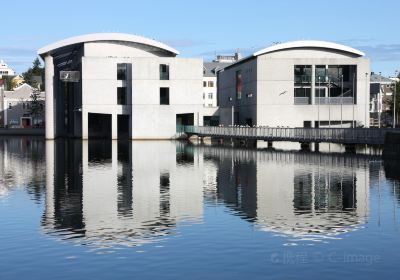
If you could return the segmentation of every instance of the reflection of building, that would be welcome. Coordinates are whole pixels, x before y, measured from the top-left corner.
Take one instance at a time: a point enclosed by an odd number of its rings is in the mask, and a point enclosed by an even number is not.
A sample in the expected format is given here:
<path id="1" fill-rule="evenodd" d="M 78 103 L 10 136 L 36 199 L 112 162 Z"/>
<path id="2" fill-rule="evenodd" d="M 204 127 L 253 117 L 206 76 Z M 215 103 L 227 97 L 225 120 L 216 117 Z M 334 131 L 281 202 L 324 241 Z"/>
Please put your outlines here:
<path id="1" fill-rule="evenodd" d="M 34 199 L 40 200 L 44 187 L 42 183 L 41 183 L 45 177 L 44 158 L 44 143 L 41 138 L 33 137 L 26 138 L 22 137 L 14 138 L 4 136 L 0 138 L 0 197 L 7 195 L 11 187 L 16 186 L 26 186 L 28 192 L 32 195 Z"/>
<path id="2" fill-rule="evenodd" d="M 289 152 L 273 152 L 235 149 L 237 150 L 204 147 L 204 157 L 219 161 L 217 192 L 218 198 L 246 219 L 252 221 L 262 230 L 279 233 L 306 240 L 319 240 L 339 235 L 341 233 L 354 230 L 361 224 L 365 222 L 369 209 L 369 179 L 365 165 L 368 161 L 362 158 L 351 160 L 342 155 L 336 156 L 330 155 L 293 153 Z"/>
<path id="3" fill-rule="evenodd" d="M 58 229 L 65 229 L 71 237 L 76 234 L 95 246 L 106 246 L 117 245 L 132 246 L 150 242 L 155 238 L 166 235 L 182 220 L 202 220 L 203 202 L 202 177 L 190 151 L 182 151 L 172 142 L 141 142 L 91 141 L 60 141 L 46 142 L 47 172 L 46 209 L 44 221 L 44 228 L 51 233 Z M 178 156 L 182 153 L 186 156 Z"/>
<path id="4" fill-rule="evenodd" d="M 177 126 L 184 125 L 202 124 L 202 61 L 198 59 L 177 58 L 178 51 L 162 43 L 146 38 L 129 34 L 111 33 L 101 33 L 74 37 L 60 41 L 42 48 L 38 52 L 45 61 L 46 95 L 46 139 L 52 139 L 59 136 L 69 136 L 86 139 L 100 137 L 116 139 L 121 138 L 144 139 L 168 139 L 176 137 Z"/>
<path id="5" fill-rule="evenodd" d="M 0 102 L 3 104 L 0 107 L 0 124 L 9 127 L 24 127 L 39 126 L 43 125 L 44 119 L 44 93 L 39 93 L 37 100 L 33 100 L 32 96 L 33 88 L 27 84 L 23 84 L 11 91 L 5 91 L 0 97 Z M 33 114 L 33 108 L 35 106 L 37 107 L 35 111 L 39 113 L 34 115 Z"/>
<path id="6" fill-rule="evenodd" d="M 364 57 L 364 53 L 349 47 L 328 42 L 314 41 L 299 41 L 275 45 L 256 52 L 252 55 L 224 68 L 218 75 L 218 88 L 221 124 L 231 124 L 233 115 L 235 124 L 245 125 L 284 126 L 294 127 L 351 126 L 355 121 L 357 125 L 365 124 L 367 118 L 369 86 L 365 75 L 369 73 L 369 60 Z"/>

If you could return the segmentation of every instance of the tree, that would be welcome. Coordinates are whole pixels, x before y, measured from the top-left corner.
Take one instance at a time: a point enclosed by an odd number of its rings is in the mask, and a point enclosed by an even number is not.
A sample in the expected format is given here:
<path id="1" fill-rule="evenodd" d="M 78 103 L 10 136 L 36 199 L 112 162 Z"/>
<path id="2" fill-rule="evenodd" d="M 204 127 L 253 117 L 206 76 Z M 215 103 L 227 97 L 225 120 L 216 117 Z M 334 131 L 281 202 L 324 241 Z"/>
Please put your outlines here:
<path id="1" fill-rule="evenodd" d="M 44 102 L 41 98 L 40 100 L 40 91 L 37 89 L 33 89 L 33 91 L 30 97 L 31 100 L 30 105 L 29 113 L 31 114 L 32 118 L 32 123 L 35 124 L 35 120 L 37 120 L 40 116 L 43 120 L 44 112 Z"/>
<path id="2" fill-rule="evenodd" d="M 41 63 L 38 57 L 33 61 L 33 65 L 25 72 L 21 74 L 24 78 L 25 82 L 31 86 L 40 90 L 44 90 L 44 67 L 42 67 Z M 38 82 L 38 80 L 41 80 L 41 83 Z"/>
<path id="3" fill-rule="evenodd" d="M 399 114 L 400 108 L 400 81 L 399 81 L 394 84 L 393 85 L 393 99 L 391 100 L 390 101 L 390 113 L 392 117 L 394 113 L 394 99 L 396 100 L 396 117 L 395 115 L 396 123 L 396 127 L 400 126 L 399 121 L 400 112 Z M 394 92 L 394 88 L 396 88 L 396 92 Z"/>

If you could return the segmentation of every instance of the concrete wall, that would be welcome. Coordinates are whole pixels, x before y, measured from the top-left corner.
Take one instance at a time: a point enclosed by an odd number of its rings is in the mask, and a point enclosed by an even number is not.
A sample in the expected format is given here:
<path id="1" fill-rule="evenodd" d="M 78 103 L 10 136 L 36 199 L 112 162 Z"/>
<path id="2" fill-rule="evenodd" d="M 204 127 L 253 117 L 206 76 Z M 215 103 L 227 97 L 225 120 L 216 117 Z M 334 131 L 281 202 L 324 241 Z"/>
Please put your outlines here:
<path id="1" fill-rule="evenodd" d="M 83 139 L 88 138 L 87 117 L 88 113 L 105 113 L 113 115 L 113 139 L 117 138 L 116 125 L 117 114 L 132 114 L 132 139 L 168 139 L 176 137 L 176 114 L 194 113 L 195 124 L 202 124 L 203 107 L 202 90 L 202 59 L 184 59 L 172 57 L 157 57 L 151 54 L 147 55 L 141 50 L 134 50 L 128 51 L 129 47 L 106 44 L 109 48 L 106 52 L 110 57 L 96 56 L 101 54 L 99 48 L 105 47 L 103 43 L 90 43 L 85 48 L 85 55 L 82 59 L 82 89 L 83 95 L 82 99 Z M 132 66 L 127 81 L 117 81 L 117 63 L 127 63 Z M 128 86 L 128 105 L 117 105 L 117 86 Z M 170 105 L 160 105 L 160 87 L 169 87 L 169 97 Z M 169 80 L 160 80 L 159 71 L 159 64 L 169 64 Z M 128 54 L 132 57 L 121 57 Z M 111 57 L 114 53 L 119 57 Z"/>
<path id="2" fill-rule="evenodd" d="M 310 121 L 314 124 L 318 119 L 318 105 L 294 105 L 294 65 L 357 65 L 357 103 L 354 107 L 354 119 L 363 124 L 368 126 L 369 118 L 367 111 L 369 95 L 369 81 L 367 84 L 365 74 L 370 72 L 369 60 L 361 57 L 356 57 L 338 52 L 316 49 L 298 49 L 296 50 L 287 50 L 264 54 L 233 66 L 220 73 L 219 82 L 220 106 L 225 107 L 235 106 L 235 111 L 239 111 L 239 123 L 244 124 L 246 118 L 253 118 L 253 124 L 273 126 L 303 127 L 303 121 Z M 243 84 L 242 89 L 242 100 L 235 100 L 236 73 L 238 69 L 242 71 Z M 331 120 L 341 121 L 341 105 L 330 105 Z M 353 105 L 342 105 L 343 120 L 353 120 Z M 320 120 L 328 121 L 329 117 L 329 105 L 319 105 Z M 247 93 L 253 93 L 252 97 L 246 97 Z M 228 101 L 230 96 L 233 101 Z"/>
<path id="3" fill-rule="evenodd" d="M 246 119 L 251 118 L 255 125 L 257 122 L 257 59 L 252 59 L 243 63 L 239 63 L 219 73 L 218 81 L 219 105 L 222 108 L 230 108 L 234 105 L 234 111 L 239 113 L 239 124 L 244 124 Z M 237 99 L 236 94 L 236 72 L 241 70 L 242 80 L 242 94 L 241 99 Z M 224 124 L 231 124 L 231 112 L 226 114 L 220 118 L 226 120 L 230 120 L 229 122 L 220 122 Z"/>

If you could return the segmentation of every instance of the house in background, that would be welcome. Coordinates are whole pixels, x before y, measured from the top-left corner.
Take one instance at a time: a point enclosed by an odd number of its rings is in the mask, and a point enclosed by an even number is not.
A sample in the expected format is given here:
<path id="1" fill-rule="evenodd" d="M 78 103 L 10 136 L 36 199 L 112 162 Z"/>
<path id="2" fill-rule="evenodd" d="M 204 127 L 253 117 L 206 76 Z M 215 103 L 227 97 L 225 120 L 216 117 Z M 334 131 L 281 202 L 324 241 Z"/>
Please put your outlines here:
<path id="1" fill-rule="evenodd" d="M 370 80 L 370 126 L 378 127 L 383 126 L 392 126 L 393 120 L 390 111 L 393 98 L 394 86 L 393 88 L 394 81 L 391 79 L 375 73 L 371 71 Z"/>
<path id="2" fill-rule="evenodd" d="M 4 61 L 5 60 L 0 60 L 0 79 L 4 76 L 13 76 L 15 75 L 15 71 L 7 65 Z"/>
<path id="3" fill-rule="evenodd" d="M 42 127 L 44 126 L 44 107 L 45 103 L 44 98 L 45 97 L 44 92 L 39 92 L 36 101 L 32 96 L 35 91 L 32 87 L 27 84 L 23 84 L 11 91 L 3 91 L 0 97 L 0 126 L 10 128 L 19 128 Z"/>
<path id="4" fill-rule="evenodd" d="M 220 119 L 221 123 L 227 125 L 233 124 L 250 126 L 257 125 L 276 127 L 334 127 L 369 126 L 369 82 L 370 64 L 364 53 L 350 47 L 329 42 L 317 41 L 298 41 L 280 44 L 263 49 L 226 67 L 218 73 L 218 91 Z"/>

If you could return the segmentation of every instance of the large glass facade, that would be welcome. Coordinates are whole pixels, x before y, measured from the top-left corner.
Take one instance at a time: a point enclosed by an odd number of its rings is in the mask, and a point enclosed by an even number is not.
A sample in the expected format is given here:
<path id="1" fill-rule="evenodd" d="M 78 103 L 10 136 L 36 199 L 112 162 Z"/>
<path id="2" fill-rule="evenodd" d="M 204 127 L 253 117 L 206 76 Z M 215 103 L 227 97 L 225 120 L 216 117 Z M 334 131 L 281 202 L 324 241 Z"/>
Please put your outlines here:
<path id="1" fill-rule="evenodd" d="M 340 105 L 357 104 L 357 65 L 315 65 L 315 70 L 313 74 L 313 65 L 294 65 L 294 104 L 300 105 L 317 104 L 335 104 Z M 314 84 L 311 83 L 314 79 Z"/>
<path id="2" fill-rule="evenodd" d="M 297 105 L 307 105 L 311 104 L 312 89 L 311 85 L 312 81 L 312 66 L 310 65 L 295 65 L 294 68 L 294 103 Z"/>

